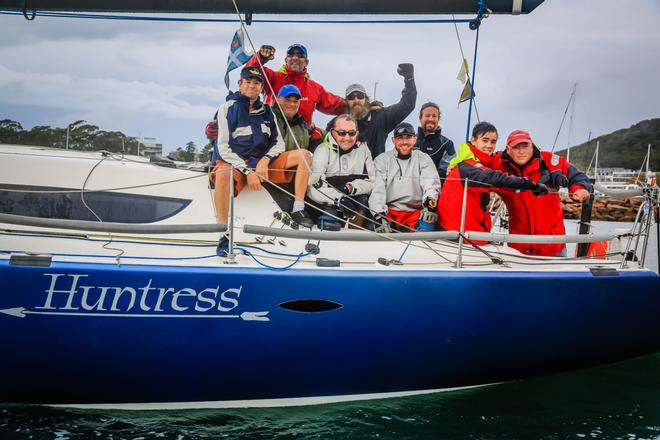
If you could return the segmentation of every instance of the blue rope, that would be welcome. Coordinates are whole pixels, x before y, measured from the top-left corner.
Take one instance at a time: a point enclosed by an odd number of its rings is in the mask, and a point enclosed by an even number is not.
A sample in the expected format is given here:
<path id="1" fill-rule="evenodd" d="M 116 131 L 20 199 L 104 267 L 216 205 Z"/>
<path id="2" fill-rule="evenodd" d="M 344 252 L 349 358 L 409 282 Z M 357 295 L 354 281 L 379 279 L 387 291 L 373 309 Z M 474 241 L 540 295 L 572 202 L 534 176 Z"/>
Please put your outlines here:
<path id="1" fill-rule="evenodd" d="M 108 20 L 155 21 L 174 22 L 201 22 L 240 23 L 238 19 L 189 18 L 171 17 L 126 16 L 101 14 L 60 12 L 53 12 L 43 11 L 36 14 L 43 17 L 66 18 L 78 18 Z M 296 23 L 319 24 L 424 24 L 447 23 L 468 23 L 472 20 L 466 19 L 407 19 L 385 20 L 313 20 L 271 19 L 253 19 L 252 23 Z M 22 10 L 8 8 L 4 9 L 0 9 L 0 14 L 11 15 L 23 15 Z"/>
<path id="2" fill-rule="evenodd" d="M 290 264 L 286 266 L 281 267 L 271 266 L 258 260 L 252 253 L 247 250 L 240 247 L 236 247 L 234 248 L 240 250 L 250 257 L 258 264 L 270 270 L 279 271 L 283 271 L 287 270 L 299 262 L 302 257 L 309 255 L 309 253 L 301 253 L 297 255 L 295 260 Z"/>
<path id="3" fill-rule="evenodd" d="M 255 245 L 250 245 L 244 244 L 246 245 L 241 245 L 242 248 L 247 248 L 256 249 L 269 254 L 274 255 L 290 257 L 294 258 L 299 256 L 301 254 L 290 254 L 273 251 L 268 250 Z"/>

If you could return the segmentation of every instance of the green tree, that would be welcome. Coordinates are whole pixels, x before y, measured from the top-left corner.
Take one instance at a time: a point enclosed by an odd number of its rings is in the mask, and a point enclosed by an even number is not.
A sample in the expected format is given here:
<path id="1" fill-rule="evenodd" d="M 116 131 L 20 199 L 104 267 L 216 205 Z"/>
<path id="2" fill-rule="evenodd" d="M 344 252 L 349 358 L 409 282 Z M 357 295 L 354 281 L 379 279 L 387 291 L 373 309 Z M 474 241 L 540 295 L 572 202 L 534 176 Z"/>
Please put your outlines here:
<path id="1" fill-rule="evenodd" d="M 199 158 L 200 162 L 205 162 L 210 159 L 210 154 L 213 150 L 213 144 L 209 142 L 202 148 L 199 154 Z"/>
<path id="2" fill-rule="evenodd" d="M 186 143 L 185 150 L 185 161 L 190 162 L 194 161 L 197 151 L 195 143 L 192 141 L 188 141 L 190 142 Z"/>

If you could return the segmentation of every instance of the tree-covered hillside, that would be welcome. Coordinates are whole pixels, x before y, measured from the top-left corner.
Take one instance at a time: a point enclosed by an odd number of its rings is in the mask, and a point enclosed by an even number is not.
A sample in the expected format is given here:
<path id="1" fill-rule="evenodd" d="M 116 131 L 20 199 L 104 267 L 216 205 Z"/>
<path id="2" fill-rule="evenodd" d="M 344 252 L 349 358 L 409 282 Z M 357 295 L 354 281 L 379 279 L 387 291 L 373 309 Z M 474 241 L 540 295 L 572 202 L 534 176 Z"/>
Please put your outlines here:
<path id="1" fill-rule="evenodd" d="M 102 131 L 98 126 L 90 124 L 83 120 L 77 121 L 69 125 L 68 146 L 67 142 L 67 128 L 45 126 L 36 126 L 28 130 L 24 129 L 19 122 L 3 118 L 0 122 L 0 143 L 9 144 L 30 145 L 54 148 L 68 148 L 73 150 L 92 151 L 104 150 L 114 152 L 122 152 L 122 150 L 127 154 L 138 154 L 138 139 L 127 135 L 119 131 Z M 201 151 L 197 151 L 195 144 L 191 141 L 182 147 L 178 147 L 168 155 L 172 160 L 187 161 L 192 161 L 197 157 L 205 161 L 212 146 L 208 143 Z"/>
<path id="2" fill-rule="evenodd" d="M 647 146 L 651 143 L 651 154 L 650 171 L 660 171 L 660 118 L 656 118 L 642 121 L 628 128 L 618 130 L 612 133 L 595 138 L 588 143 L 584 143 L 571 148 L 570 161 L 580 168 L 586 170 L 594 155 L 597 141 L 600 141 L 598 167 L 621 167 L 631 169 L 639 169 L 647 152 Z M 565 158 L 567 150 L 562 150 L 557 153 Z"/>

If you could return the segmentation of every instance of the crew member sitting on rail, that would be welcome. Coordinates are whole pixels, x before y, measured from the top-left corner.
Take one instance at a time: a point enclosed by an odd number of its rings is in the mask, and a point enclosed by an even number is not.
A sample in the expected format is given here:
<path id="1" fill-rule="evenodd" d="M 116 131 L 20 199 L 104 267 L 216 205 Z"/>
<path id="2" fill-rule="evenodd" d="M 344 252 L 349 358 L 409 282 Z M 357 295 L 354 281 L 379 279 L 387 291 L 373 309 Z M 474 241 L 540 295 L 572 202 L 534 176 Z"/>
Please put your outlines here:
<path id="1" fill-rule="evenodd" d="M 376 215 L 376 220 L 379 225 L 376 232 L 389 232 L 391 227 L 401 231 L 408 232 L 418 230 L 434 230 L 434 224 L 437 219 L 436 204 L 440 188 L 440 182 L 437 170 L 431 158 L 424 152 L 413 149 L 416 141 L 415 131 L 412 125 L 404 122 L 399 124 L 395 127 L 392 139 L 395 149 L 384 152 L 375 159 L 376 176 L 374 188 L 369 199 L 369 207 Z"/>
<path id="2" fill-rule="evenodd" d="M 362 227 L 366 212 L 370 193 L 373 189 L 375 170 L 371 154 L 366 144 L 357 142 L 358 133 L 356 120 L 348 114 L 342 114 L 334 119 L 331 130 L 325 135 L 324 142 L 314 151 L 308 194 L 313 201 L 321 205 L 321 209 L 328 212 L 328 207 L 336 208 L 347 219 L 355 218 L 352 223 Z"/>
<path id="3" fill-rule="evenodd" d="M 275 97 L 283 86 L 290 84 L 294 85 L 300 90 L 302 98 L 299 111 L 308 125 L 312 125 L 313 112 L 317 109 L 322 113 L 330 115 L 338 115 L 342 113 L 344 108 L 344 98 L 327 91 L 322 85 L 310 79 L 307 69 L 309 62 L 307 50 L 302 44 L 293 44 L 287 49 L 285 64 L 279 69 L 275 71 L 263 65 L 274 58 L 275 51 L 274 47 L 267 45 L 261 46 L 260 51 L 247 61 L 246 66 L 251 67 L 263 68 L 263 72 L 270 83 L 265 85 L 266 95 L 266 103 L 273 106 L 275 102 Z"/>
<path id="4" fill-rule="evenodd" d="M 497 128 L 488 122 L 480 122 L 474 126 L 470 142 L 461 144 L 457 157 L 450 161 L 450 170 L 446 179 L 438 202 L 439 218 L 439 224 L 442 229 L 449 231 L 461 231 L 461 221 L 465 183 L 467 178 L 467 200 L 465 209 L 464 231 L 490 232 L 492 224 L 488 207 L 490 199 L 490 192 L 498 191 L 502 188 L 508 188 L 522 190 L 530 190 L 536 195 L 546 194 L 548 190 L 544 185 L 535 183 L 528 179 L 504 174 L 491 168 L 496 160 L 492 155 L 496 147 L 498 137 Z M 487 242 L 471 240 L 474 244 L 484 244 Z"/>
<path id="5" fill-rule="evenodd" d="M 262 189 L 261 182 L 268 180 L 274 183 L 285 183 L 291 181 L 295 171 L 295 199 L 291 216 L 294 221 L 305 227 L 310 227 L 314 224 L 304 210 L 304 201 L 309 175 L 308 171 L 311 163 L 311 153 L 306 150 L 285 151 L 284 142 L 277 129 L 273 113 L 269 107 L 261 102 L 259 97 L 263 87 L 263 77 L 261 71 L 254 67 L 244 67 L 241 72 L 241 78 L 239 82 L 239 92 L 229 94 L 226 102 L 218 108 L 218 139 L 212 160 L 215 165 L 212 175 L 215 181 L 214 199 L 218 223 L 226 224 L 228 218 L 230 177 L 229 169 L 233 166 L 234 197 L 247 185 L 250 190 L 257 191 Z M 228 241 L 224 235 L 218 246 L 218 254 L 223 253 L 227 249 Z"/>
<path id="6" fill-rule="evenodd" d="M 583 202 L 589 198 L 593 189 L 586 175 L 577 169 L 564 158 L 547 151 L 541 151 L 533 142 L 529 132 L 517 130 L 510 133 L 507 139 L 506 151 L 502 153 L 494 168 L 515 176 L 526 177 L 533 181 L 547 185 L 553 192 L 535 198 L 530 192 L 516 193 L 510 190 L 497 191 L 505 202 L 509 215 L 509 232 L 513 234 L 538 235 L 565 235 L 564 219 L 559 195 L 557 191 L 560 187 L 568 187 L 571 198 L 576 201 Z M 511 243 L 508 245 L 527 255 L 566 256 L 566 248 L 564 243 L 543 244 Z"/>
<path id="7" fill-rule="evenodd" d="M 355 117 L 358 122 L 359 136 L 358 141 L 366 142 L 374 158 L 384 152 L 388 134 L 414 110 L 417 94 L 414 77 L 414 68 L 411 63 L 398 64 L 397 73 L 404 78 L 404 87 L 401 93 L 401 100 L 397 103 L 383 108 L 381 103 L 374 106 L 375 102 L 371 103 L 363 85 L 359 84 L 352 84 L 348 86 L 345 93 L 346 101 L 346 112 Z"/>

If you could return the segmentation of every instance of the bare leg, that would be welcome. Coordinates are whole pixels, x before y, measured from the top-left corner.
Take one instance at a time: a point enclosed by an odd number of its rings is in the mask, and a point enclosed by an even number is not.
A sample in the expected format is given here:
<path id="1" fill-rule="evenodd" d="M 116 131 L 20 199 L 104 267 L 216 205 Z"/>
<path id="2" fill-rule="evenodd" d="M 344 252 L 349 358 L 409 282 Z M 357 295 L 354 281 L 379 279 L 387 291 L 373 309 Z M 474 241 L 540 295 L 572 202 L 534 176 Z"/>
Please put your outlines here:
<path id="1" fill-rule="evenodd" d="M 296 201 L 304 201 L 308 185 L 309 177 L 309 170 L 311 165 L 312 157 L 311 153 L 307 150 L 294 150 L 289 152 L 285 166 L 288 169 L 296 166 L 295 184 L 295 188 L 294 192 Z"/>
<path id="2" fill-rule="evenodd" d="M 225 168 L 220 168 L 215 171 L 215 182 L 214 201 L 216 209 L 216 221 L 220 224 L 227 224 L 229 205 L 229 193 L 231 169 L 229 167 Z"/>

